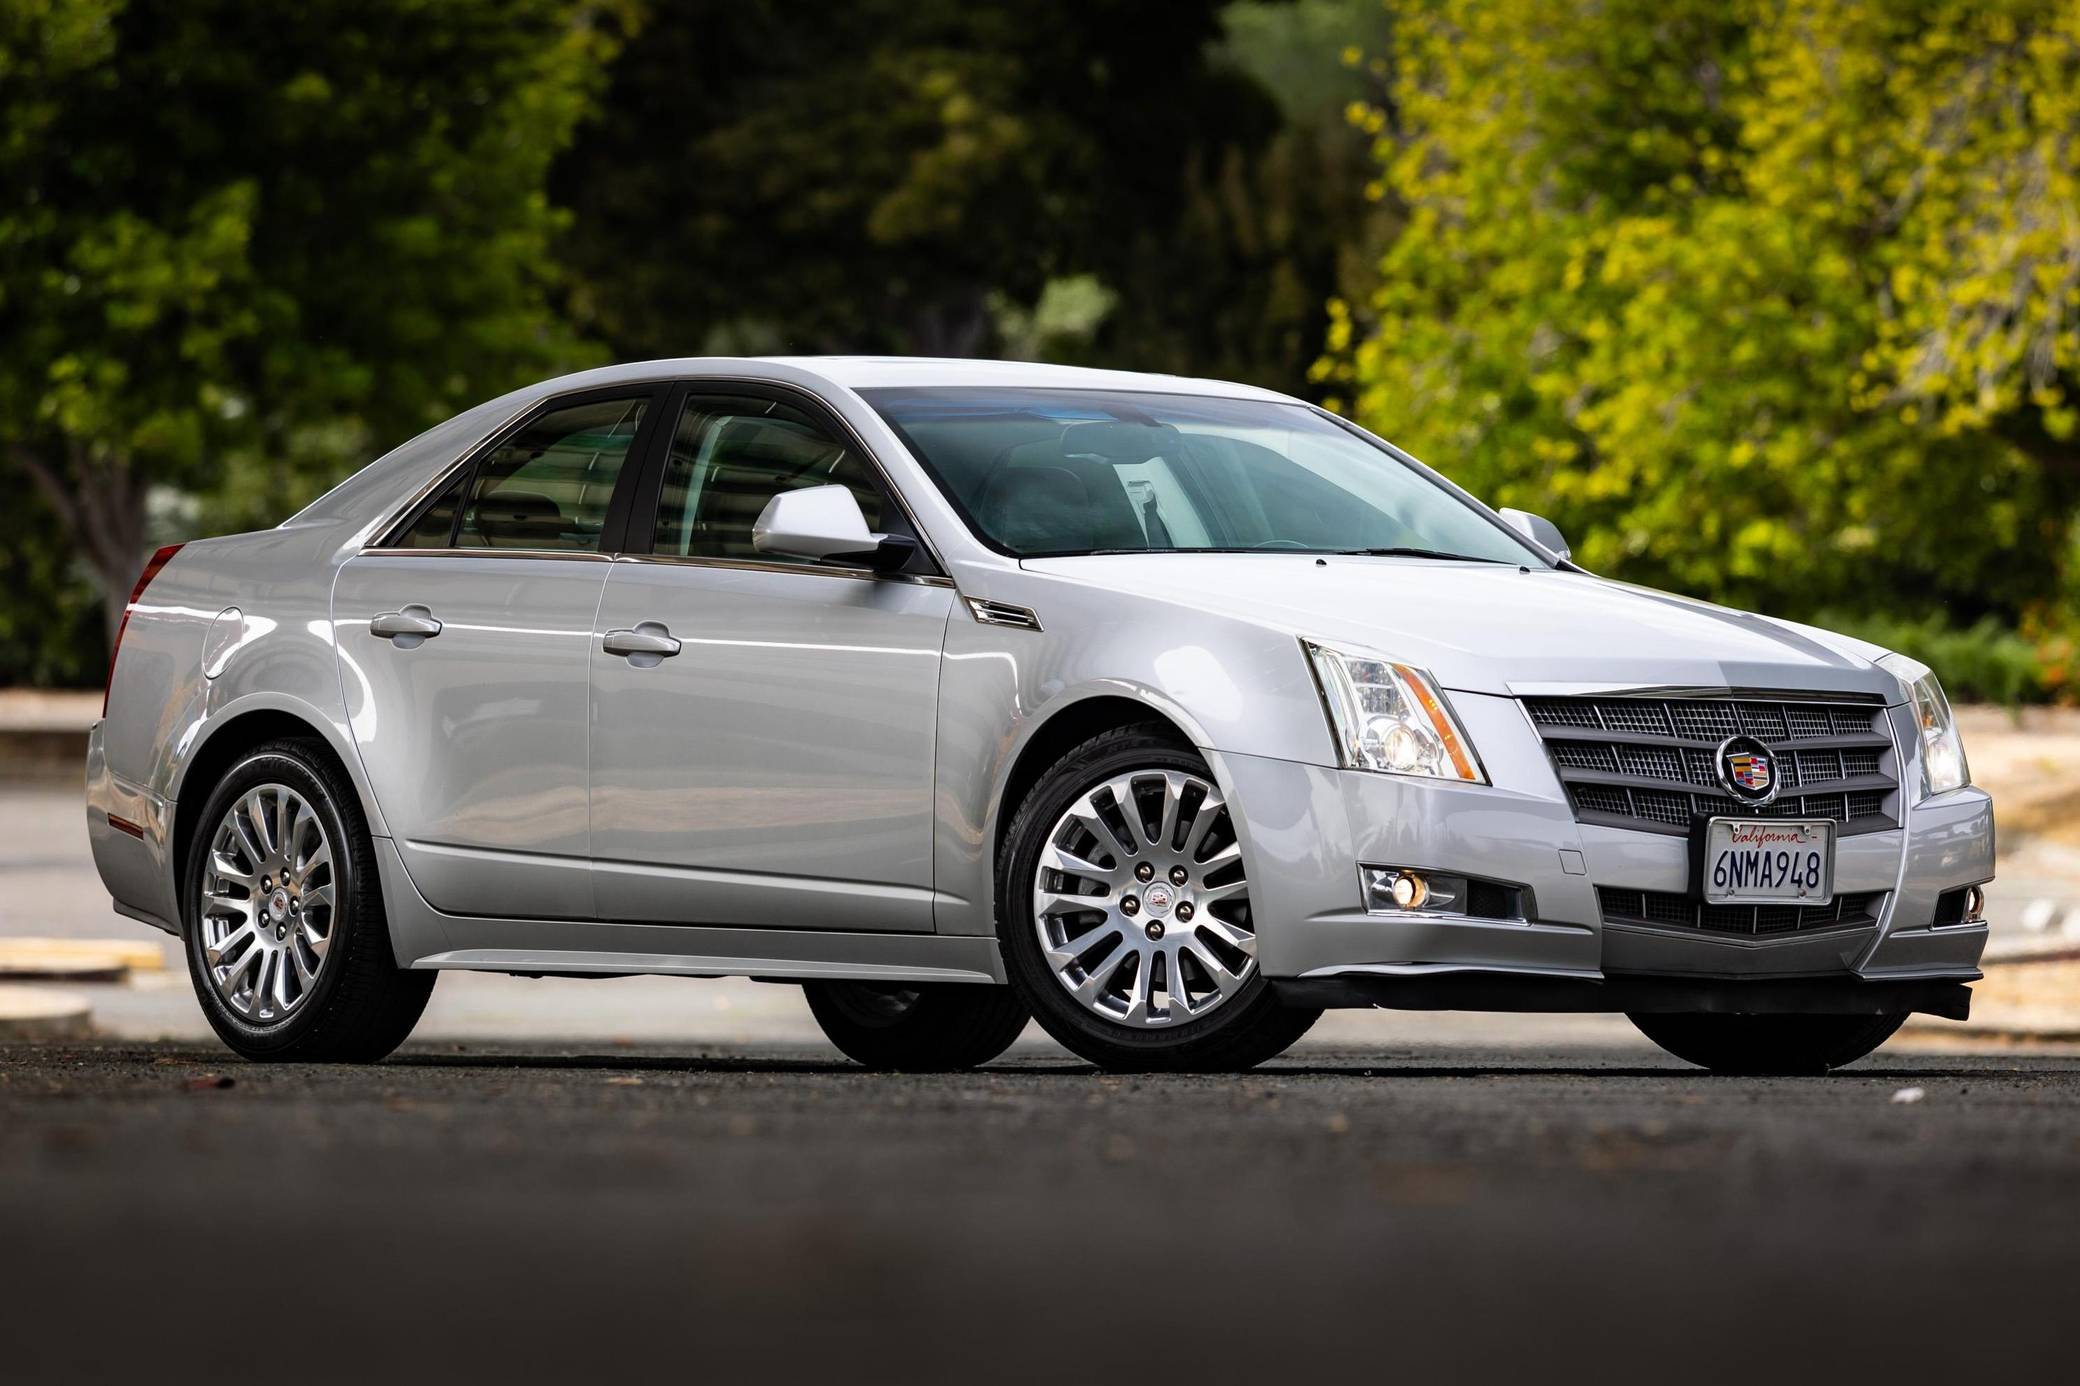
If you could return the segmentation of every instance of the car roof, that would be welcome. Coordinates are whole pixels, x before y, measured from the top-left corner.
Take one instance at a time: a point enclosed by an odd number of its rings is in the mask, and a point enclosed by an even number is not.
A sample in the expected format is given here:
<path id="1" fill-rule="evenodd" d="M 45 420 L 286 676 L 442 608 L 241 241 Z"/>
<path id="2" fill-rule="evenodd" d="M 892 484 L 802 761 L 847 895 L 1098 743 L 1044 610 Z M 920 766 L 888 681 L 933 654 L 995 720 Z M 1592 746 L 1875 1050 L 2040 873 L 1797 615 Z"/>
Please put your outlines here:
<path id="1" fill-rule="evenodd" d="M 576 373 L 531 386 L 523 393 L 538 398 L 578 389 L 668 378 L 728 377 L 771 380 L 798 385 L 819 382 L 850 391 L 886 388 L 983 386 L 1156 392 L 1296 402 L 1289 396 L 1250 385 L 1211 379 L 1007 360 L 910 356 L 775 356 L 755 357 L 688 357 L 629 362 Z"/>
<path id="2" fill-rule="evenodd" d="M 807 372 L 846 389 L 983 386 L 1145 391 L 1285 400 L 1287 396 L 1253 386 L 1204 378 L 1008 360 L 898 356 L 776 356 L 756 359 L 772 365 Z"/>

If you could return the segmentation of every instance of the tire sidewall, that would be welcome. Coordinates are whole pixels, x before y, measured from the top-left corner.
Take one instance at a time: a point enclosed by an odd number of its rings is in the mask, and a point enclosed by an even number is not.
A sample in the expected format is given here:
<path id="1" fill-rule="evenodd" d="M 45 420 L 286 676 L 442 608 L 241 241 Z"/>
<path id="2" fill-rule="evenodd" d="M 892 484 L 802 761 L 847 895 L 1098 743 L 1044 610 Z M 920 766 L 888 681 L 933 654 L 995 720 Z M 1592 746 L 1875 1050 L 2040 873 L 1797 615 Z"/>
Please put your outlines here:
<path id="1" fill-rule="evenodd" d="M 190 976 L 204 1013 L 221 1038 L 243 1055 L 267 1056 L 291 1049 L 320 1023 L 338 991 L 354 950 L 361 946 L 360 880 L 355 866 L 361 852 L 359 820 L 350 823 L 336 801 L 334 789 L 304 756 L 283 746 L 261 748 L 239 759 L 218 783 L 207 800 L 188 848 L 179 903 Z M 218 824 L 235 799 L 264 783 L 281 783 L 298 792 L 320 817 L 333 847 L 335 891 L 334 925 L 325 965 L 313 992 L 282 1023 L 257 1027 L 237 1015 L 222 999 L 208 974 L 199 904 L 203 872 Z"/>
<path id="2" fill-rule="evenodd" d="M 1263 1006 L 1278 1006 L 1259 963 L 1240 991 L 1211 1014 L 1179 1025 L 1143 1030 L 1109 1022 L 1085 1009 L 1064 989 L 1043 956 L 1030 906 L 1032 885 L 1049 830 L 1075 799 L 1104 781 L 1131 770 L 1175 770 L 1217 783 L 1202 757 L 1167 740 L 1147 735 L 1095 753 L 1079 748 L 1045 773 L 1017 809 L 999 864 L 996 895 L 998 937 L 1009 975 L 1041 1026 L 1059 1042 L 1087 1058 L 1100 1052 L 1104 1064 L 1157 1063 L 1200 1047 L 1249 1022 Z M 1250 878 L 1247 848 L 1243 848 L 1245 880 Z M 1252 898 L 1252 927 L 1259 917 Z M 1230 802 L 1231 823 L 1237 808 Z"/>

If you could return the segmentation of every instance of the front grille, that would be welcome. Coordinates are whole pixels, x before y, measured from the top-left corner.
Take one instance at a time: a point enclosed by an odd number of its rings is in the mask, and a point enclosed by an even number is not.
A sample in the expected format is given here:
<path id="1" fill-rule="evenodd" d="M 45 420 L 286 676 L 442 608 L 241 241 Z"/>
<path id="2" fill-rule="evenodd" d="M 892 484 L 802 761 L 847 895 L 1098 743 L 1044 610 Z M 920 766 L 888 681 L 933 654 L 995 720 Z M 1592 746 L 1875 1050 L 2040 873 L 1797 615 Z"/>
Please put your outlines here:
<path id="1" fill-rule="evenodd" d="M 1884 897 L 1883 892 L 1838 895 L 1832 903 L 1822 906 L 1767 905 L 1709 905 L 1683 894 L 1600 887 L 1598 893 L 1603 920 L 1611 923 L 1749 936 L 1767 936 L 1869 926 L 1876 922 Z"/>
<path id="2" fill-rule="evenodd" d="M 1537 697 L 1524 700 L 1581 822 L 1672 835 L 1686 834 L 1696 818 L 1717 816 L 1833 819 L 1842 837 L 1897 827 L 1897 775 L 1883 706 L 1864 703 L 1849 704 L 1764 698 Z M 1782 783 L 1778 799 L 1760 809 L 1733 798 L 1717 780 L 1717 747 L 1734 735 L 1752 736 L 1770 749 Z"/>

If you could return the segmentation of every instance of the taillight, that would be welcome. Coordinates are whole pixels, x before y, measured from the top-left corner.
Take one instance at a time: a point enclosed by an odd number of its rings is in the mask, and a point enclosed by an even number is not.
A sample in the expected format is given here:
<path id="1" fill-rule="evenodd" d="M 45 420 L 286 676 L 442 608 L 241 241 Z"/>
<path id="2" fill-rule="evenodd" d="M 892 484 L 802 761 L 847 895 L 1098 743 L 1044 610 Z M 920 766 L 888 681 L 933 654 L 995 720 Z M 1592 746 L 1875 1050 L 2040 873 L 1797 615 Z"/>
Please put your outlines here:
<path id="1" fill-rule="evenodd" d="M 145 565 L 128 598 L 124 612 L 120 620 L 109 662 L 107 678 L 105 683 L 102 716 L 106 718 L 116 662 L 130 615 L 151 582 L 184 545 L 176 543 L 157 549 Z"/>

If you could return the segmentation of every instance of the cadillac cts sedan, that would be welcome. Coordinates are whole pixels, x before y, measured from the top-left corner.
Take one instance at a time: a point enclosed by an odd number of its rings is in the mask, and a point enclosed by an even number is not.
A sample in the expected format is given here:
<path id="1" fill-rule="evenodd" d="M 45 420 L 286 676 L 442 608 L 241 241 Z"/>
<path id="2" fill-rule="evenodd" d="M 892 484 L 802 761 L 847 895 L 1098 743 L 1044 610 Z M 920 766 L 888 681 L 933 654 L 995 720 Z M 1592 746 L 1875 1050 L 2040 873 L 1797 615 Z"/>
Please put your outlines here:
<path id="1" fill-rule="evenodd" d="M 999 1056 L 1031 1017 L 1068 1049 L 1105 1068 L 1235 1070 L 1279 1054 L 1329 1006 L 1623 1012 L 1667 1051 L 1720 1072 L 1819 1072 L 1867 1055 L 1915 1011 L 1963 1018 L 1983 945 L 1994 828 L 1936 677 L 1908 658 L 1819 630 L 1606 581 L 1578 567 L 1550 522 L 1484 505 L 1395 447 L 1305 402 L 1221 382 L 1001 363 L 888 359 L 708 359 L 625 365 L 546 382 L 476 407 L 394 450 L 274 529 L 161 549 L 133 591 L 87 766 L 91 845 L 118 911 L 182 937 L 199 1004 L 229 1047 L 254 1060 L 377 1060 L 408 1036 L 444 969 L 543 976 L 732 975 L 799 986 L 833 1044 L 870 1067 L 955 1069 Z"/>

